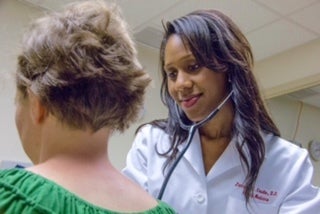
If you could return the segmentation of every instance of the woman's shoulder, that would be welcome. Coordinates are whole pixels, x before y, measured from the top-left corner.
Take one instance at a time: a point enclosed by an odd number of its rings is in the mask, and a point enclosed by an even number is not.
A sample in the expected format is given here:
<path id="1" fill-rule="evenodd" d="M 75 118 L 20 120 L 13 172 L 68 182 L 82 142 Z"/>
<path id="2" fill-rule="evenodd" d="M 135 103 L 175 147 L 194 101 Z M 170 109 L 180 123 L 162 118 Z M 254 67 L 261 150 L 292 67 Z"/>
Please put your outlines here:
<path id="1" fill-rule="evenodd" d="M 166 134 L 164 129 L 161 128 L 155 125 L 151 124 L 145 124 L 143 125 L 137 130 L 137 134 L 142 134 L 140 133 L 145 134 Z"/>
<path id="2" fill-rule="evenodd" d="M 157 143 L 154 141 L 163 140 L 163 138 L 168 138 L 169 136 L 163 127 L 160 127 L 154 124 L 145 124 L 141 126 L 140 126 L 136 133 L 136 140 L 137 138 L 140 142 L 141 140 L 152 141 L 153 143 Z"/>
<path id="3" fill-rule="evenodd" d="M 276 176 L 278 175 L 283 177 L 295 177 L 297 174 L 311 170 L 313 167 L 308 152 L 305 148 L 300 147 L 293 143 L 287 140 L 277 136 L 270 134 L 264 136 L 266 148 L 265 158 L 263 166 L 261 171 L 268 170 L 274 171 L 273 175 Z"/>
<path id="4" fill-rule="evenodd" d="M 99 207 L 83 200 L 57 184 L 41 176 L 23 169 L 9 169 L 0 171 L 0 213 L 4 212 L 9 214 L 18 213 L 30 213 L 34 214 L 43 213 L 45 214 L 50 213 L 81 213 L 86 212 L 96 214 L 121 213 L 119 212 L 110 210 Z M 166 204 L 162 202 L 158 202 L 156 206 L 148 210 L 136 213 L 154 214 L 161 213 L 170 214 L 175 212 Z"/>
<path id="5" fill-rule="evenodd" d="M 149 148 L 149 151 L 153 151 L 156 152 L 155 147 L 156 146 L 159 152 L 160 151 L 167 151 L 170 146 L 170 137 L 166 131 L 160 127 L 152 124 L 146 124 L 142 126 L 141 126 L 137 133 L 136 134 L 134 141 L 134 147 L 143 148 Z"/>
<path id="6" fill-rule="evenodd" d="M 14 169 L 10 169 L 0 170 L 0 213 L 6 213 L 10 214 L 19 213 L 30 213 L 35 214 L 42 213 L 44 214 L 55 213 L 47 207 L 37 203 L 30 197 L 30 194 L 38 197 L 42 197 L 44 195 L 38 195 L 36 189 L 41 188 L 41 183 L 39 183 L 34 179 L 34 175 L 30 173 L 23 169 L 12 168 Z"/>
<path id="7" fill-rule="evenodd" d="M 0 181 L 2 186 L 6 186 L 8 189 L 13 188 L 19 189 L 20 194 L 21 193 L 28 193 L 33 191 L 34 190 L 29 190 L 38 186 L 36 185 L 32 185 L 33 183 L 40 184 L 42 183 L 41 178 L 37 175 L 30 172 L 22 168 L 10 168 L 12 169 L 8 169 L 0 170 Z"/>
<path id="8" fill-rule="evenodd" d="M 263 136 L 266 148 L 266 156 L 278 156 L 282 154 L 286 154 L 286 155 L 281 157 L 290 157 L 290 159 L 294 159 L 306 156 L 308 155 L 308 153 L 306 149 L 299 146 L 295 144 L 290 141 L 285 139 L 274 135 L 270 133 L 268 134 L 263 134 Z"/>
<path id="9" fill-rule="evenodd" d="M 158 205 L 155 209 L 151 210 L 150 209 L 150 213 L 148 211 L 148 214 L 174 214 L 176 213 L 169 205 L 164 202 L 160 201 L 159 201 Z"/>
<path id="10" fill-rule="evenodd" d="M 145 123 L 141 125 L 137 128 L 136 133 L 142 132 L 143 133 L 148 133 L 152 132 L 157 133 L 165 133 L 165 130 L 167 125 L 167 121 L 163 119 L 159 119 L 161 120 L 154 120 L 150 122 L 146 123 Z"/>

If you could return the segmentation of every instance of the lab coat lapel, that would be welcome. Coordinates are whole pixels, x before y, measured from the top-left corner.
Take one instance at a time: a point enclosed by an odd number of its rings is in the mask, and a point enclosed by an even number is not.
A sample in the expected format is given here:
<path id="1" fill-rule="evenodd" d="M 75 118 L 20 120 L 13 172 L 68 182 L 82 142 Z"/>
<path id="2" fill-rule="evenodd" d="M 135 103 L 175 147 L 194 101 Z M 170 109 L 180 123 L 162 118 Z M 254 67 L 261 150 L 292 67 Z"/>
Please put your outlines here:
<path id="1" fill-rule="evenodd" d="M 201 147 L 200 139 L 199 135 L 198 130 L 197 130 L 194 135 L 191 143 L 188 149 L 184 155 L 183 159 L 184 159 L 189 162 L 190 166 L 201 176 L 205 176 L 204 168 L 203 163 Z M 178 147 L 179 151 L 181 152 L 186 145 L 186 142 L 185 142 Z"/>
<path id="2" fill-rule="evenodd" d="M 235 138 L 233 138 L 225 150 L 214 165 L 213 166 L 209 172 L 207 176 L 207 179 L 210 180 L 215 178 L 232 169 L 236 167 L 241 167 L 241 164 L 239 154 L 236 147 L 236 142 Z"/>

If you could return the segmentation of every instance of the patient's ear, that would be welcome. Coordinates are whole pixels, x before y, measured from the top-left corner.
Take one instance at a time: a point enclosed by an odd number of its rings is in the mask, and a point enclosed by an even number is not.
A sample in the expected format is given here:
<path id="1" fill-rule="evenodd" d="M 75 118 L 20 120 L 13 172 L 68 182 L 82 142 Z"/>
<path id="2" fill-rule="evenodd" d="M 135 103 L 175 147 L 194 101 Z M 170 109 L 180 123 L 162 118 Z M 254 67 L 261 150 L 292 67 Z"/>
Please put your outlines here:
<path id="1" fill-rule="evenodd" d="M 39 97 L 33 93 L 29 88 L 28 90 L 28 96 L 30 104 L 30 113 L 32 120 L 35 124 L 39 124 L 43 122 L 47 116 L 48 114 L 47 109 L 42 104 L 40 101 Z"/>

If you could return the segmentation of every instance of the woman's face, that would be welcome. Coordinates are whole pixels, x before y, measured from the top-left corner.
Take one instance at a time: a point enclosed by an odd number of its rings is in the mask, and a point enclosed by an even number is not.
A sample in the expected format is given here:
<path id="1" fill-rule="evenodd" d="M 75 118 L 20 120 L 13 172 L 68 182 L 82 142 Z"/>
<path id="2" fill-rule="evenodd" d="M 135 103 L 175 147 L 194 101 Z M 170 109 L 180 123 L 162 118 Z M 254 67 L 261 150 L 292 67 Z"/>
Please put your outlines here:
<path id="1" fill-rule="evenodd" d="M 207 68 L 200 65 L 188 47 L 185 47 L 181 39 L 178 35 L 173 34 L 169 38 L 166 45 L 164 55 L 164 69 L 166 73 L 168 90 L 170 95 L 186 114 L 191 121 L 196 122 L 205 118 L 215 108 L 219 105 L 222 100 L 226 97 L 228 93 L 226 81 L 226 74 L 215 72 Z"/>
<path id="2" fill-rule="evenodd" d="M 28 98 L 29 97 L 23 97 L 21 93 L 22 92 L 17 91 L 15 100 L 16 106 L 15 122 L 23 148 L 26 153 L 33 162 L 37 156 L 39 147 L 37 148 L 35 139 L 36 133 L 35 135 L 36 129 L 32 121 L 30 109 L 30 102 Z"/>

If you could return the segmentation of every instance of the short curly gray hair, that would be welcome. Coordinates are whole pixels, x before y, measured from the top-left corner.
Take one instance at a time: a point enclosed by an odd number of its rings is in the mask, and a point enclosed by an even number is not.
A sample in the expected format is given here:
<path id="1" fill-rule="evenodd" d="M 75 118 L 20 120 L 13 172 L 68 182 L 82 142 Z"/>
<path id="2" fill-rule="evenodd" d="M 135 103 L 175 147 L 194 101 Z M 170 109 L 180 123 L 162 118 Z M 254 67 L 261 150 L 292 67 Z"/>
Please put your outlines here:
<path id="1" fill-rule="evenodd" d="M 118 7 L 113 4 L 108 5 L 101 1 L 86 1 L 71 4 L 62 13 L 53 13 L 36 20 L 25 34 L 22 42 L 23 52 L 18 57 L 18 66 L 16 74 L 17 89 L 26 97 L 28 88 L 39 97 L 42 104 L 61 122 L 73 128 L 80 129 L 88 129 L 95 131 L 107 126 L 123 132 L 130 124 L 136 120 L 143 103 L 145 90 L 150 81 L 150 77 L 143 70 L 137 58 L 137 52 L 128 27 Z"/>

